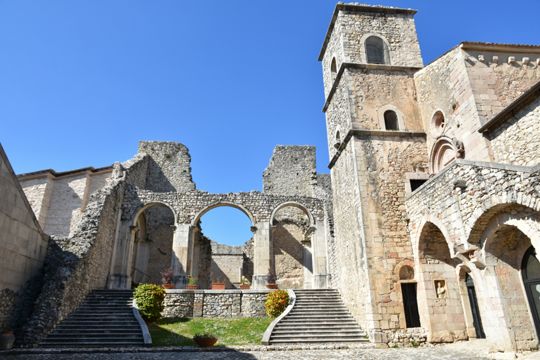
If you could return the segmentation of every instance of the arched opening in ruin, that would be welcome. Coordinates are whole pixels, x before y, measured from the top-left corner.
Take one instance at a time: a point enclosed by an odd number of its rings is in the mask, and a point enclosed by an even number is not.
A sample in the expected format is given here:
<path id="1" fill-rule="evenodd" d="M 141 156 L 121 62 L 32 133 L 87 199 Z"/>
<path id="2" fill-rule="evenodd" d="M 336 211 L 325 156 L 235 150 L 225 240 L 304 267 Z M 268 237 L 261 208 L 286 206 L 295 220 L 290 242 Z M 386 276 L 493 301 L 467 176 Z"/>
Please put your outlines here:
<path id="1" fill-rule="evenodd" d="M 248 210 L 238 205 L 225 203 L 219 203 L 204 209 L 196 218 L 192 231 L 191 253 L 188 271 L 192 284 L 196 284 L 200 289 L 221 288 L 230 289 L 239 288 L 243 281 L 251 283 L 253 274 L 253 266 L 254 252 L 252 228 L 253 224 L 253 217 Z"/>
<path id="2" fill-rule="evenodd" d="M 159 203 L 152 203 L 140 210 L 136 216 L 133 224 L 130 229 L 131 233 L 131 247 L 130 249 L 128 273 L 130 275 L 132 286 L 142 283 L 150 283 L 161 284 L 163 281 L 163 273 L 172 273 L 172 247 L 174 231 L 175 216 L 172 210 L 166 205 Z"/>
<path id="3" fill-rule="evenodd" d="M 290 288 L 295 289 L 309 288 L 313 287 L 313 249 L 311 241 L 311 234 L 313 230 L 313 219 L 307 209 L 300 204 L 292 203 L 286 203 L 277 207 L 274 211 L 271 218 L 271 237 L 272 259 L 270 273 L 271 277 L 274 277 L 279 288 Z"/>
<path id="4" fill-rule="evenodd" d="M 535 249 L 531 246 L 524 255 L 521 268 L 522 277 L 530 308 L 537 335 L 540 336 L 540 262 L 538 259 Z"/>
<path id="5" fill-rule="evenodd" d="M 428 331 L 428 342 L 450 342 L 467 338 L 467 334 L 456 272 L 456 266 L 460 263 L 452 258 L 448 244 L 443 233 L 435 224 L 428 222 L 423 227 L 419 240 L 419 260 L 420 278 L 418 290 L 421 320 L 422 324 Z"/>

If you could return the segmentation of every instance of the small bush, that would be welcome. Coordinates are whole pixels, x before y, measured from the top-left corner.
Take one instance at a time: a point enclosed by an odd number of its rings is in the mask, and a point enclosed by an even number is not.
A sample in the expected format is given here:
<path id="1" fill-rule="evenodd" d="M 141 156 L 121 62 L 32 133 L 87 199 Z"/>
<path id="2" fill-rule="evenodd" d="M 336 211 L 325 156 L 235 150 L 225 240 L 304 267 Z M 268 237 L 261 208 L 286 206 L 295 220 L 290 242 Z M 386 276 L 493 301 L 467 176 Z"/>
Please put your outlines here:
<path id="1" fill-rule="evenodd" d="M 161 316 L 161 311 L 163 311 L 164 305 L 164 299 L 166 293 L 162 286 L 157 285 L 153 284 L 140 284 L 135 290 L 134 297 L 138 308 L 142 316 L 148 321 L 154 321 L 158 320 Z"/>
<path id="2" fill-rule="evenodd" d="M 276 290 L 269 293 L 265 302 L 265 307 L 267 315 L 271 317 L 276 317 L 280 315 L 286 308 L 289 302 L 289 298 L 288 294 L 286 290 Z"/>

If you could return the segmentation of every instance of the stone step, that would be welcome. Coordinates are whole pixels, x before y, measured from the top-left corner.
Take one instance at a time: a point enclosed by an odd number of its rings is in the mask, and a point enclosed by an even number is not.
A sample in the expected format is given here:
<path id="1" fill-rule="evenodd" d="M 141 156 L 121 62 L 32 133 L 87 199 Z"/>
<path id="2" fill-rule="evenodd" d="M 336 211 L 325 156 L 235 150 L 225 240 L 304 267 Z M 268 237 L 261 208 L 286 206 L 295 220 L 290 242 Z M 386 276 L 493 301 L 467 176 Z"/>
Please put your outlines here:
<path id="1" fill-rule="evenodd" d="M 132 304 L 132 292 L 125 290 L 118 291 L 114 290 L 97 290 L 89 294 L 80 306 L 62 322 L 56 328 L 40 345 L 46 347 L 81 347 L 90 346 L 94 347 L 117 346 L 144 346 L 144 340 L 140 326 L 133 313 Z"/>
<path id="2" fill-rule="evenodd" d="M 283 339 L 293 340 L 298 339 L 308 339 L 306 338 L 314 339 L 331 340 L 347 338 L 361 338 L 364 336 L 357 334 L 337 334 L 320 333 L 316 334 L 278 334 L 276 335 L 272 334 L 271 338 L 272 340 Z"/>
<path id="3" fill-rule="evenodd" d="M 275 328 L 287 328 L 291 329 L 312 328 L 326 328 L 330 329 L 337 328 L 348 328 L 361 329 L 356 323 L 352 322 L 348 323 L 338 322 L 332 322 L 334 323 L 328 322 L 313 323 L 287 322 L 279 322 Z"/>
<path id="4" fill-rule="evenodd" d="M 364 337 L 356 337 L 354 338 L 337 338 L 328 340 L 320 339 L 308 338 L 286 339 L 271 339 L 271 344 L 295 344 L 316 343 L 348 343 L 353 342 L 357 343 L 362 342 L 368 342 L 369 340 Z"/>

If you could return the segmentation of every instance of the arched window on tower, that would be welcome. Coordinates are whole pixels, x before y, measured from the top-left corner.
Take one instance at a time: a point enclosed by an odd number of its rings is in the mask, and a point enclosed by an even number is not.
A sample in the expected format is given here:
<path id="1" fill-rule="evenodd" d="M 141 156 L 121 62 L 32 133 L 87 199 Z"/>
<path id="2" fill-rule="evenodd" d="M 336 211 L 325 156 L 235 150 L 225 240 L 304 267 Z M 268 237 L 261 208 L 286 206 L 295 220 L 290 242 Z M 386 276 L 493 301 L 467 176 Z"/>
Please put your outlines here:
<path id="1" fill-rule="evenodd" d="M 387 130 L 399 130 L 399 126 L 398 117 L 395 111 L 391 110 L 388 110 L 384 112 L 384 116 L 385 128 Z"/>
<path id="2" fill-rule="evenodd" d="M 336 60 L 334 57 L 331 62 L 331 66 L 330 68 L 331 74 L 331 78 L 332 82 L 334 81 L 337 75 L 337 67 Z"/>
<path id="3" fill-rule="evenodd" d="M 365 41 L 365 47 L 366 57 L 367 63 L 372 64 L 389 64 L 388 48 L 386 44 L 383 39 L 377 36 L 369 36 Z"/>

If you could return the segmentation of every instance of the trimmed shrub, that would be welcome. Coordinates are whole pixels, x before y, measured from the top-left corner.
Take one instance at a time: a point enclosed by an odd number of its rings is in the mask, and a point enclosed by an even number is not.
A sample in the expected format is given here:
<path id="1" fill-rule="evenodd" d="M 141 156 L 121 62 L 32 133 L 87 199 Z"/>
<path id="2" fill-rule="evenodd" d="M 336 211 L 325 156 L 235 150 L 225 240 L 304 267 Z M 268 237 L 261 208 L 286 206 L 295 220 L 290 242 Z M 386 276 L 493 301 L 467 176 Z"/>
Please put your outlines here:
<path id="1" fill-rule="evenodd" d="M 135 289 L 134 296 L 137 306 L 142 316 L 148 321 L 155 321 L 159 319 L 164 308 L 164 300 L 166 293 L 162 286 L 157 285 L 153 284 L 141 284 Z"/>
<path id="2" fill-rule="evenodd" d="M 289 302 L 289 298 L 288 294 L 286 290 L 276 290 L 269 293 L 265 302 L 265 307 L 267 315 L 271 317 L 276 317 L 280 315 L 287 307 Z"/>

